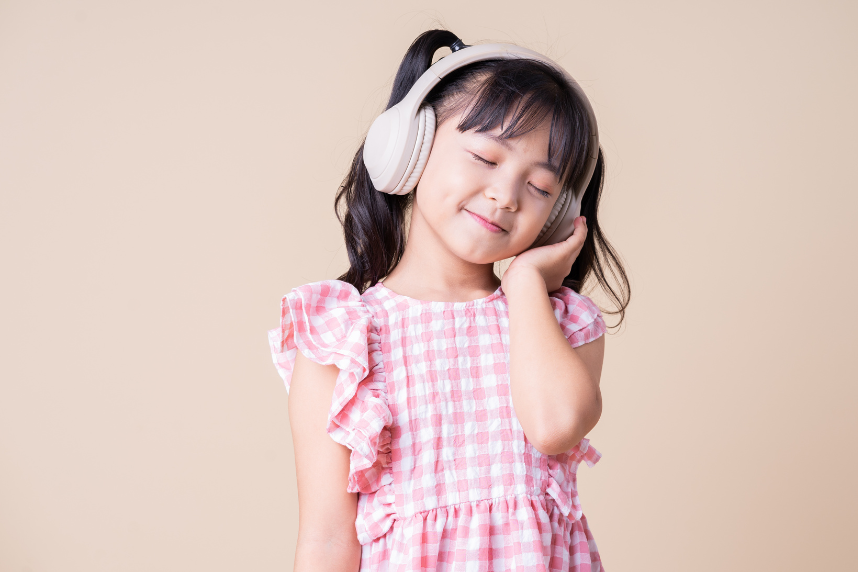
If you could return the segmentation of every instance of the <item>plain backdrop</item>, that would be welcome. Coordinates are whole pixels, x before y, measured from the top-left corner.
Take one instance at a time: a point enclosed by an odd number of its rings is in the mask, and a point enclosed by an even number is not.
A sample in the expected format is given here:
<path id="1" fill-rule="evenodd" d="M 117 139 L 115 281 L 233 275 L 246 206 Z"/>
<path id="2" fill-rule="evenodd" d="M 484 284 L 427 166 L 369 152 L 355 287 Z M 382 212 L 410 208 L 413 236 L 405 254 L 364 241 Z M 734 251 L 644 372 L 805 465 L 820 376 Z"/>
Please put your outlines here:
<path id="1" fill-rule="evenodd" d="M 589 2 L 574 0 L 302 3 L 264 0 L 0 1 L 0 217 L 2 280 L 0 388 L 0 572 L 46 572 L 291 570 L 297 529 L 297 499 L 286 391 L 272 364 L 265 331 L 278 325 L 280 297 L 296 285 L 338 276 L 348 265 L 332 197 L 372 120 L 384 107 L 398 63 L 414 37 L 427 29 L 446 26 L 468 43 L 513 42 L 552 56 L 578 79 L 594 104 L 607 161 L 602 224 L 630 270 L 634 297 L 624 326 L 608 337 L 603 377 L 604 415 L 590 439 L 605 456 L 595 468 L 581 468 L 581 499 L 610 572 L 856 569 L 858 390 L 856 386 L 856 154 L 858 150 L 858 4 L 849 1 Z"/>

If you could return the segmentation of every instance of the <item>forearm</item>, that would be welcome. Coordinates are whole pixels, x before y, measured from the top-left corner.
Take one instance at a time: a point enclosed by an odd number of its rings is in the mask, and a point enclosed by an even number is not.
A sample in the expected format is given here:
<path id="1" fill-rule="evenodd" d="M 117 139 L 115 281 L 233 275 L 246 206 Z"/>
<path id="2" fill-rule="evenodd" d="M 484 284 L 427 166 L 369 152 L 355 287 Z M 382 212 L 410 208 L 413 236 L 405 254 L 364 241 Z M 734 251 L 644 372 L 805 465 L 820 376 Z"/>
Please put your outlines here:
<path id="1" fill-rule="evenodd" d="M 310 539 L 302 536 L 299 531 L 299 536 L 295 556 L 294 572 L 356 572 L 360 569 L 361 545 L 355 540 L 338 541 L 332 538 L 324 539 Z"/>
<path id="2" fill-rule="evenodd" d="M 564 335 L 553 312 L 544 281 L 538 273 L 525 271 L 509 277 L 504 291 L 509 303 L 510 330 L 510 373 L 511 395 L 516 414 L 528 439 L 541 451 L 547 454 L 556 454 L 571 448 L 587 434 L 597 422 L 601 413 L 601 397 L 598 380 L 592 378 L 584 363 Z"/>

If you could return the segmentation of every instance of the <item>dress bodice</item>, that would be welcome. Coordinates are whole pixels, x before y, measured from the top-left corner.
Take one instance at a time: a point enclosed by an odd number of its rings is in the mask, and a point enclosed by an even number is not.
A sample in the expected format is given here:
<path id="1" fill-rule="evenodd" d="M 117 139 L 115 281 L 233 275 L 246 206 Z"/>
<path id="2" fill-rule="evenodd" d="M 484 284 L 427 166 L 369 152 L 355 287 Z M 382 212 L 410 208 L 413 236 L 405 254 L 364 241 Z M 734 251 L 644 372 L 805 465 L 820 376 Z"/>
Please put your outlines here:
<path id="1" fill-rule="evenodd" d="M 334 280 L 303 285 L 283 297 L 280 327 L 269 332 L 274 360 L 288 388 L 297 350 L 319 363 L 335 363 L 340 369 L 328 418 L 328 434 L 352 451 L 347 491 L 359 493 L 356 531 L 363 548 L 361 570 L 412 570 L 415 557 L 437 561 L 435 569 L 452 557 L 488 559 L 488 570 L 600 570 L 599 556 L 577 498 L 576 473 L 581 461 L 592 465 L 601 457 L 585 439 L 562 455 L 544 455 L 528 441 L 514 412 L 509 387 L 509 319 L 507 301 L 501 289 L 486 297 L 466 302 L 436 302 L 416 300 L 395 293 L 379 283 L 360 294 L 352 285 Z M 549 296 L 563 334 L 574 348 L 603 335 L 606 326 L 597 307 L 587 298 L 565 287 Z M 518 548 L 500 553 L 493 547 L 502 538 L 517 544 Z M 591 568 L 569 568 L 576 559 Z"/>

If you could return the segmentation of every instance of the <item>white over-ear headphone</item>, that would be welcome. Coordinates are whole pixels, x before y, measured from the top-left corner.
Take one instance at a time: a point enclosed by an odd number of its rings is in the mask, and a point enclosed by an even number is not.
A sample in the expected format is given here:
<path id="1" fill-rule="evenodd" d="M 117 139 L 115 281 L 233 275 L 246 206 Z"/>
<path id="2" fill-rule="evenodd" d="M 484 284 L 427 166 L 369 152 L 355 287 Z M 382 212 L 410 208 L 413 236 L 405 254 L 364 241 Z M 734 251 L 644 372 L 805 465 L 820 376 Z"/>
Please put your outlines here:
<path id="1" fill-rule="evenodd" d="M 581 200 L 593 174 L 598 157 L 599 141 L 596 119 L 588 99 L 578 84 L 564 69 L 548 58 L 534 51 L 511 44 L 490 44 L 466 46 L 458 39 L 451 47 L 454 52 L 432 65 L 415 83 L 406 96 L 398 103 L 377 117 L 369 129 L 364 146 L 363 159 L 373 184 L 378 191 L 393 194 L 406 194 L 415 188 L 427 161 L 435 133 L 435 114 L 432 105 L 422 105 L 423 99 L 439 81 L 453 70 L 474 62 L 488 59 L 517 58 L 531 59 L 546 63 L 562 73 L 584 104 L 588 114 L 591 131 L 590 154 L 581 176 L 558 197 L 547 221 L 531 248 L 563 241 L 574 231 L 573 220 L 580 215 Z"/>

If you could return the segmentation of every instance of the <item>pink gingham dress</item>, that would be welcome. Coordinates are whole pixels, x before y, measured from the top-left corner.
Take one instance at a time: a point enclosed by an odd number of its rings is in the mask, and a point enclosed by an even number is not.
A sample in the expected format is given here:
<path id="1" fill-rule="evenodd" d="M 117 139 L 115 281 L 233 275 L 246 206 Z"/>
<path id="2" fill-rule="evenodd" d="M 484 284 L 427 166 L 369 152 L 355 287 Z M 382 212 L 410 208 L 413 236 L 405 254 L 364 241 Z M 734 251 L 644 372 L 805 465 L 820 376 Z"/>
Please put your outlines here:
<path id="1" fill-rule="evenodd" d="M 347 491 L 359 493 L 355 532 L 362 547 L 361 570 L 382 572 L 441 571 L 601 572 L 599 553 L 578 500 L 575 475 L 581 461 L 593 466 L 601 456 L 585 439 L 564 454 L 544 455 L 529 443 L 514 413 L 508 377 L 508 304 L 500 288 L 488 297 L 466 302 L 421 301 L 397 294 L 379 282 L 361 294 L 351 284 L 328 279 L 296 288 L 282 298 L 280 327 L 268 332 L 274 362 L 288 389 L 297 351 L 320 364 L 334 364 L 340 368 L 328 416 L 327 432 L 337 442 L 351 449 Z M 573 348 L 594 340 L 606 331 L 602 315 L 590 299 L 565 287 L 549 295 L 556 318 Z"/>

